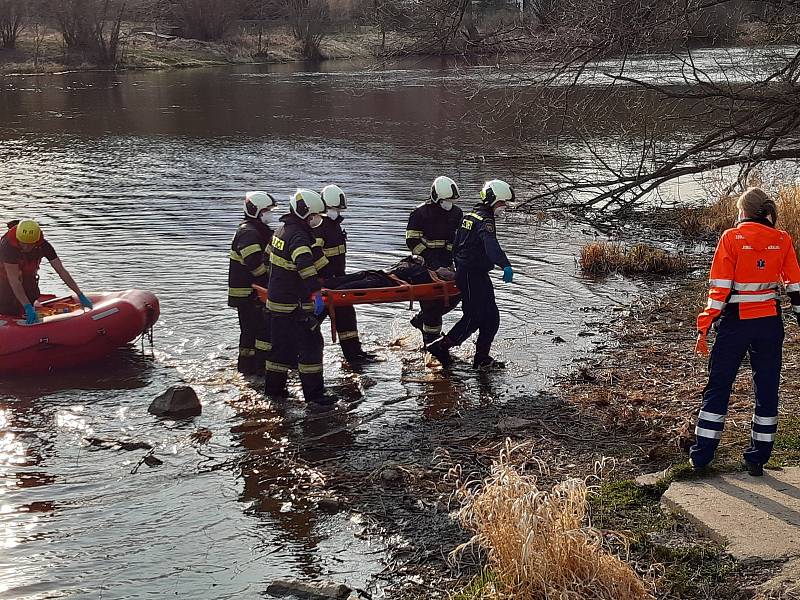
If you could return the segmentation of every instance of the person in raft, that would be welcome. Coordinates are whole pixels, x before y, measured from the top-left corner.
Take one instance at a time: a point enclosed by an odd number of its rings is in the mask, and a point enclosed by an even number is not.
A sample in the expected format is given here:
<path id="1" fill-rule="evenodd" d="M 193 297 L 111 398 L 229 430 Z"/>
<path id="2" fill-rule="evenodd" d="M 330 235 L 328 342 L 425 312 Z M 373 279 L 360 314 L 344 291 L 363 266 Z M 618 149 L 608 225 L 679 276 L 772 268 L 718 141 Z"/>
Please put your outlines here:
<path id="1" fill-rule="evenodd" d="M 237 309 L 240 331 L 237 370 L 244 375 L 260 375 L 264 373 L 265 365 L 270 346 L 269 316 L 251 285 L 256 284 L 266 288 L 268 284 L 268 251 L 273 232 L 270 225 L 274 223 L 274 210 L 277 204 L 272 195 L 262 191 L 246 192 L 244 203 L 244 219 L 239 225 L 232 240 L 229 255 L 228 290 L 228 306 Z"/>
<path id="2" fill-rule="evenodd" d="M 710 355 L 708 383 L 703 391 L 703 401 L 695 429 L 696 441 L 690 450 L 690 464 L 696 471 L 703 472 L 713 458 L 723 432 L 732 386 L 745 354 L 749 354 L 755 393 L 755 412 L 752 420 L 750 445 L 744 452 L 745 466 L 751 475 L 760 477 L 773 449 L 778 424 L 778 396 L 784 334 L 778 288 L 782 283 L 790 298 L 795 317 L 800 324 L 800 268 L 790 235 L 775 227 L 778 217 L 776 204 L 761 188 L 749 188 L 738 200 L 738 223 L 735 227 L 724 232 L 718 244 L 711 267 L 709 300 L 706 308 L 697 318 L 698 337 L 696 351 L 708 356 L 707 336 L 713 324 L 718 332 Z"/>
<path id="3" fill-rule="evenodd" d="M 481 200 L 463 220 L 456 234 L 453 252 L 456 270 L 456 282 L 462 295 L 463 316 L 449 332 L 428 346 L 428 351 L 446 367 L 451 361 L 448 349 L 461 344 L 478 331 L 473 367 L 481 371 L 505 367 L 504 363 L 495 360 L 490 354 L 491 345 L 499 328 L 500 318 L 489 273 L 497 266 L 503 270 L 503 281 L 510 284 L 513 280 L 513 270 L 509 260 L 497 240 L 495 219 L 503 214 L 507 204 L 515 199 L 513 188 L 503 180 L 493 180 L 485 183 L 480 195 Z"/>
<path id="4" fill-rule="evenodd" d="M 8 231 L 0 240 L 0 314 L 25 317 L 26 324 L 35 324 L 38 318 L 33 304 L 40 296 L 38 271 L 43 258 L 47 259 L 65 284 L 76 294 L 82 306 L 91 310 L 93 304 L 84 294 L 58 257 L 52 245 L 46 241 L 37 222 L 30 220 L 10 221 Z"/>

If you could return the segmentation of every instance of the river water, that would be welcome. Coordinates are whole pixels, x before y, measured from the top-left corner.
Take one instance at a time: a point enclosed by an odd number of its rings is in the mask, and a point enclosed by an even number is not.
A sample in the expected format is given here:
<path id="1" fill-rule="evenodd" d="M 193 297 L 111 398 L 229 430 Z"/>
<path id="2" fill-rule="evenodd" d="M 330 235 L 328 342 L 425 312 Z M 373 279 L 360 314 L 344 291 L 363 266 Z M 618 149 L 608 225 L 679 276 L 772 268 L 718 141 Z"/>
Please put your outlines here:
<path id="1" fill-rule="evenodd" d="M 487 137 L 466 113 L 479 99 L 465 100 L 470 85 L 486 85 L 484 68 L 454 69 L 441 62 L 410 62 L 378 71 L 358 63 L 329 62 L 316 72 L 292 65 L 113 74 L 98 73 L 0 79 L 0 218 L 37 217 L 70 271 L 86 291 L 146 288 L 160 296 L 162 312 L 152 348 L 125 350 L 91 369 L 32 379 L 13 379 L 0 382 L 0 598 L 261 598 L 269 582 L 278 577 L 330 578 L 366 588 L 381 569 L 381 540 L 362 540 L 363 521 L 354 511 L 325 512 L 287 490 L 300 480 L 316 487 L 314 468 L 291 466 L 329 455 L 355 454 L 362 447 L 389 439 L 402 446 L 402 430 L 393 435 L 396 422 L 416 423 L 477 402 L 493 402 L 508 389 L 536 391 L 579 350 L 591 349 L 596 339 L 586 334 L 629 303 L 636 287 L 618 278 L 596 283 L 578 276 L 575 260 L 581 245 L 597 233 L 566 221 L 511 217 L 497 229 L 517 273 L 513 285 L 496 284 L 503 322 L 495 350 L 510 363 L 508 371 L 480 381 L 462 363 L 449 379 L 424 363 L 418 334 L 407 323 L 412 314 L 404 304 L 359 307 L 361 336 L 381 360 L 356 372 L 343 366 L 337 346 L 327 343 L 325 354 L 326 380 L 338 394 L 360 400 L 326 415 L 308 414 L 298 396 L 279 408 L 266 402 L 257 386 L 235 374 L 236 313 L 226 307 L 227 254 L 245 190 L 264 189 L 284 200 L 295 187 L 338 183 L 348 194 L 349 269 L 385 268 L 406 254 L 403 231 L 409 212 L 425 197 L 432 178 L 444 173 L 459 181 L 467 206 L 487 178 L 537 177 L 541 167 L 526 160 L 526 151 L 549 146 L 545 135 L 526 140 L 502 164 L 485 159 L 507 151 L 510 140 Z M 168 386 L 181 383 L 193 385 L 203 400 L 203 415 L 190 422 L 161 421 L 146 413 L 150 401 Z M 129 451 L 92 445 L 86 438 L 147 442 L 163 464 L 153 468 L 139 464 L 146 450 Z M 270 472 L 239 468 L 242 458 L 265 454 L 287 458 Z M 63 292 L 50 268 L 43 267 L 43 289 Z M 324 439 L 324 448 L 304 453 L 314 439 Z M 468 361 L 472 345 L 460 349 Z"/>

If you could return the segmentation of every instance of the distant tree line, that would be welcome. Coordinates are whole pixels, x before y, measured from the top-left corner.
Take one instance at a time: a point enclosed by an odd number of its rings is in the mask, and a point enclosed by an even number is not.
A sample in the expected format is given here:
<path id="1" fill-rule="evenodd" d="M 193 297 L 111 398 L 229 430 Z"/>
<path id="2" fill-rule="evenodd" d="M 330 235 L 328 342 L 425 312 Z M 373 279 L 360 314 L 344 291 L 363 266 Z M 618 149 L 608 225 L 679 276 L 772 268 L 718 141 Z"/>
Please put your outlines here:
<path id="1" fill-rule="evenodd" d="M 718 5 L 725 20 L 734 13 L 791 28 L 797 19 L 797 0 L 773 0 L 769 3 L 744 0 L 639 0 L 0 0 L 0 47 L 13 50 L 24 28 L 53 27 L 62 37 L 65 51 L 90 55 L 99 64 L 114 65 L 119 61 L 127 22 L 152 24 L 154 31 L 168 29 L 180 36 L 205 41 L 221 41 L 235 31 L 235 25 L 243 20 L 263 24 L 269 20 L 287 24 L 307 59 L 322 58 L 320 46 L 325 35 L 342 22 L 379 28 L 385 43 L 386 31 L 400 31 L 416 42 L 405 51 L 424 53 L 549 52 L 569 41 L 581 40 L 586 47 L 608 43 L 626 51 L 650 49 L 667 41 L 666 37 L 702 22 L 698 17 L 692 25 L 688 13 L 708 16 Z M 707 26 L 712 31 L 722 31 L 713 19 Z M 687 11 L 688 5 L 703 7 L 703 11 Z"/>

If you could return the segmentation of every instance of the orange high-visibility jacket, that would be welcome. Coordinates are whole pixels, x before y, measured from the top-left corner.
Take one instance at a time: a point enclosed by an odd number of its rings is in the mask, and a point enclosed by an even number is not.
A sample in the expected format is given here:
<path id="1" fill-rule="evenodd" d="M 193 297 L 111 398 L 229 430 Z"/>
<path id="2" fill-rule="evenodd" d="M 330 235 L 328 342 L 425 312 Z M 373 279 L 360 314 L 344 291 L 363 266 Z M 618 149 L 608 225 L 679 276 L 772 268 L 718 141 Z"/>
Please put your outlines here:
<path id="1" fill-rule="evenodd" d="M 717 247 L 711 267 L 709 297 L 707 307 L 697 318 L 697 329 L 705 334 L 724 309 L 738 309 L 738 318 L 747 319 L 774 316 L 779 313 L 779 285 L 783 284 L 790 295 L 794 312 L 800 314 L 800 268 L 790 235 L 786 232 L 752 220 L 747 220 L 724 232 Z"/>

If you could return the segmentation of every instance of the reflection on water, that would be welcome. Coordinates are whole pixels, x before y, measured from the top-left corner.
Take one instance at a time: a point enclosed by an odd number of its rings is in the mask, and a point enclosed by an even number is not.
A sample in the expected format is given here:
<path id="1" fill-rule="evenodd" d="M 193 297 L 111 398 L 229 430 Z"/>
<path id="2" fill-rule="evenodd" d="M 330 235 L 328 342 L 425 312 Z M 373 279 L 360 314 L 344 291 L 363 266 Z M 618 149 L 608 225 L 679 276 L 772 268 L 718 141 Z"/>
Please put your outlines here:
<path id="1" fill-rule="evenodd" d="M 276 407 L 233 371 L 237 332 L 234 312 L 225 307 L 228 245 L 239 218 L 242 192 L 260 187 L 285 199 L 293 187 L 339 183 L 348 194 L 349 268 L 385 268 L 405 255 L 404 230 L 407 217 L 437 175 L 448 174 L 458 181 L 466 198 L 476 198 L 483 180 L 514 173 L 535 178 L 538 168 L 521 155 L 500 167 L 474 157 L 504 150 L 507 140 L 485 140 L 476 123 L 459 120 L 468 103 L 452 84 L 480 75 L 480 67 L 458 73 L 424 65 L 382 73 L 328 64 L 321 75 L 278 66 L 157 73 L 81 74 L 0 80 L 0 221 L 22 216 L 38 217 L 63 260 L 85 290 L 110 290 L 138 287 L 155 291 L 163 308 L 152 351 L 124 350 L 101 365 L 53 378 L 0 383 L 0 565 L 0 598 L 127 598 L 148 597 L 225 598 L 258 596 L 273 578 L 293 575 L 330 577 L 363 587 L 381 568 L 379 555 L 357 536 L 359 515 L 320 509 L 326 486 L 320 466 L 357 460 L 361 449 L 402 447 L 402 427 L 539 388 L 576 348 L 592 348 L 591 340 L 577 336 L 593 319 L 626 302 L 634 287 L 622 281 L 588 282 L 577 276 L 574 259 L 581 244 L 595 235 L 559 221 L 530 224 L 512 219 L 499 225 L 499 235 L 515 267 L 515 284 L 496 286 L 503 319 L 496 351 L 509 362 L 508 372 L 479 378 L 469 367 L 471 344 L 463 346 L 451 379 L 425 365 L 406 305 L 365 306 L 357 309 L 363 338 L 381 359 L 356 371 L 343 366 L 338 348 L 328 344 L 325 356 L 326 378 L 344 402 L 332 413 L 309 412 L 297 399 Z M 203 400 L 203 415 L 191 422 L 158 421 L 145 411 L 154 396 L 180 381 L 192 384 Z M 147 451 L 90 447 L 86 437 L 147 443 L 163 464 L 153 468 L 140 464 Z M 65 290 L 45 266 L 42 286 L 58 294 Z M 196 433 L 201 427 L 211 432 L 210 440 Z"/>

